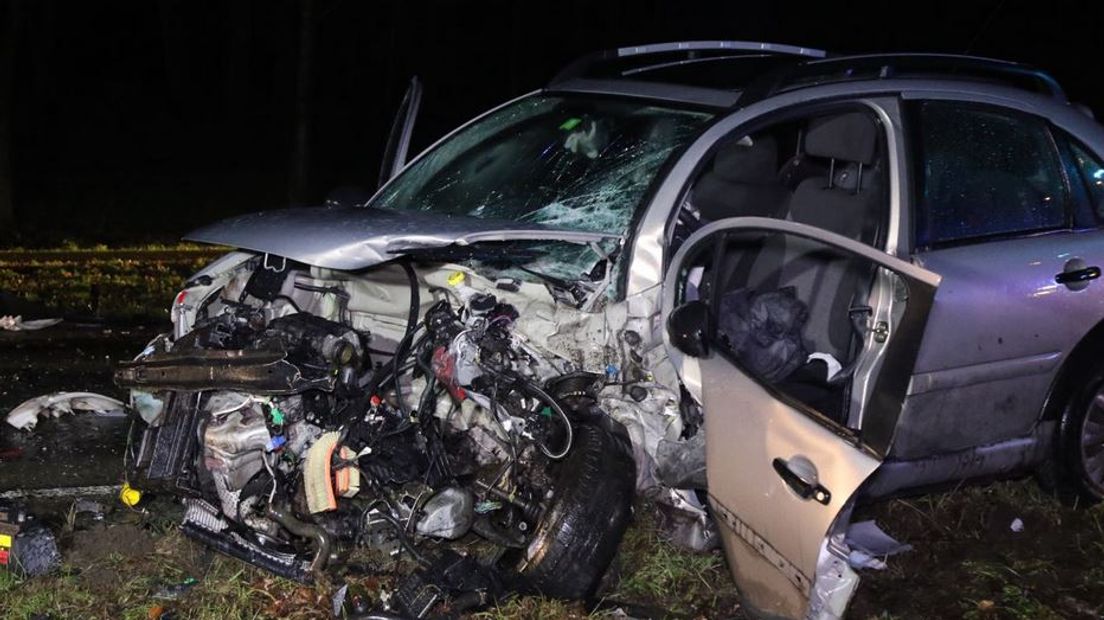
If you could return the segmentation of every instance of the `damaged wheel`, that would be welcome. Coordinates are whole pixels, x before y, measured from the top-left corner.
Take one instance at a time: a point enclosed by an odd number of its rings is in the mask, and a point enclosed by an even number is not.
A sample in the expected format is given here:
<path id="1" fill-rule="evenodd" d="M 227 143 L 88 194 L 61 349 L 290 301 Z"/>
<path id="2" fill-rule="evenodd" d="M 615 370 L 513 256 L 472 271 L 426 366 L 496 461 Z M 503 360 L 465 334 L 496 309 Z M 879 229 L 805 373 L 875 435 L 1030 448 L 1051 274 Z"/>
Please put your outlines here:
<path id="1" fill-rule="evenodd" d="M 1060 425 L 1057 451 L 1052 461 L 1045 466 L 1040 476 L 1044 485 L 1055 491 L 1062 500 L 1068 503 L 1082 503 L 1095 504 L 1104 499 L 1104 366 L 1100 366 L 1092 371 L 1067 403 Z"/>
<path id="2" fill-rule="evenodd" d="M 636 475 L 629 437 L 624 427 L 604 414 L 599 414 L 576 427 L 573 448 L 560 467 L 551 499 L 516 567 L 523 579 L 522 587 L 548 597 L 578 599 L 592 595 L 612 560 L 630 520 Z"/>

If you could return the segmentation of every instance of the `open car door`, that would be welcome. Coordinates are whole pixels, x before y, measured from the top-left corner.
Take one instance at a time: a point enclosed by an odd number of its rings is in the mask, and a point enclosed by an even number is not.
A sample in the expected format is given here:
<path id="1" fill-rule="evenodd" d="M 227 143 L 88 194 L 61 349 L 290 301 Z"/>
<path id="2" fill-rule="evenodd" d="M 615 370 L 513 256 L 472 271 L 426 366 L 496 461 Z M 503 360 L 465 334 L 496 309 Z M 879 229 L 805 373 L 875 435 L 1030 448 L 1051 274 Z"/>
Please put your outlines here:
<path id="1" fill-rule="evenodd" d="M 682 381 L 704 407 L 709 498 L 732 572 L 747 607 L 762 616 L 790 618 L 842 616 L 859 579 L 847 562 L 846 530 L 854 494 L 878 466 L 889 448 L 939 277 L 878 250 L 824 230 L 792 222 L 763 218 L 735 218 L 714 222 L 691 235 L 674 258 L 664 285 L 665 339 Z"/>
<path id="2" fill-rule="evenodd" d="M 423 88 L 418 77 L 414 76 L 411 80 L 394 120 L 388 140 L 381 166 L 379 181 L 380 187 L 397 174 L 406 163 L 410 144 L 416 119 L 420 108 Z"/>

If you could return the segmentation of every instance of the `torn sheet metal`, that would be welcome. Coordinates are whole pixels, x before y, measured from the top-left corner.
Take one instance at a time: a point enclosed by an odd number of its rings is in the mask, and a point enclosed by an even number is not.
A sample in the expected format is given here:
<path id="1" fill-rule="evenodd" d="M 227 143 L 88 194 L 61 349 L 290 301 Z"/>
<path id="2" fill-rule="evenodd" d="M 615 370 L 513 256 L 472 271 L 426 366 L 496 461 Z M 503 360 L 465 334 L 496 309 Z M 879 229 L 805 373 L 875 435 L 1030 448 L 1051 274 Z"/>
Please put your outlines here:
<path id="1" fill-rule="evenodd" d="M 63 321 L 59 318 L 55 318 L 32 320 L 23 320 L 21 316 L 0 316 L 0 330 L 5 331 L 29 331 L 42 329 L 50 327 Z"/>
<path id="2" fill-rule="evenodd" d="M 101 415 L 124 416 L 127 408 L 121 401 L 100 394 L 85 392 L 58 392 L 37 397 L 27 400 L 10 411 L 6 418 L 8 424 L 18 429 L 30 431 L 35 427 L 40 416 L 58 417 L 76 412 L 89 412 Z"/>
<path id="3" fill-rule="evenodd" d="M 643 396 L 639 402 L 629 394 L 624 394 L 619 386 L 612 386 L 602 391 L 599 400 L 601 408 L 627 428 L 633 446 L 634 458 L 637 463 L 637 489 L 643 491 L 661 484 L 656 473 L 656 456 L 658 446 L 662 440 L 673 440 L 678 438 L 682 430 L 682 422 L 678 407 L 678 394 L 665 386 L 654 383 L 641 383 L 634 385 L 644 391 L 637 394 Z"/>
<path id="4" fill-rule="evenodd" d="M 842 536 L 836 535 L 824 541 L 819 552 L 816 571 L 816 578 L 811 591 L 806 616 L 806 620 L 839 620 L 844 617 L 853 595 L 859 584 L 860 578 L 845 557 L 845 550 L 841 541 Z"/>
<path id="5" fill-rule="evenodd" d="M 360 270 L 392 260 L 405 252 L 492 241 L 554 240 L 585 244 L 618 237 L 614 235 L 516 221 L 498 220 L 435 213 L 401 212 L 374 208 L 314 207 L 269 211 L 230 218 L 188 233 L 186 240 L 229 246 L 282 257 L 319 267 L 343 270 Z"/>
<path id="6" fill-rule="evenodd" d="M 715 522 L 709 514 L 704 503 L 700 501 L 694 491 L 655 487 L 645 495 L 657 505 L 659 519 L 657 525 L 667 540 L 681 547 L 696 552 L 705 552 L 720 546 L 720 538 Z"/>

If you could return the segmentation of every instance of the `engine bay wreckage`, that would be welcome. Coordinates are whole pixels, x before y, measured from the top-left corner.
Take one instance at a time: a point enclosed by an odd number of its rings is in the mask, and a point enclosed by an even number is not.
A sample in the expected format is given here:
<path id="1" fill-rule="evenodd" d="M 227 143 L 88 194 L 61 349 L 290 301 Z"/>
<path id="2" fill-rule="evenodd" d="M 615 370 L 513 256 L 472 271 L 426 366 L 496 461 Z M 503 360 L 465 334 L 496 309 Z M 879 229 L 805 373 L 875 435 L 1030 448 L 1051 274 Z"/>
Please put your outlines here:
<path id="1" fill-rule="evenodd" d="M 631 516 L 633 498 L 639 490 L 677 510 L 677 535 L 698 548 L 716 544 L 712 526 L 694 492 L 666 487 L 656 476 L 680 478 L 683 487 L 705 487 L 702 451 L 677 450 L 700 426 L 700 412 L 686 409 L 659 335 L 658 295 L 612 302 L 607 253 L 620 242 L 603 234 L 459 217 L 412 218 L 374 209 L 316 208 L 247 216 L 199 230 L 189 238 L 238 248 L 189 280 L 172 304 L 173 333 L 159 336 L 116 373 L 116 384 L 131 391 L 131 407 L 141 421 L 126 454 L 129 485 L 181 496 L 186 508 L 182 531 L 207 546 L 290 579 L 315 583 L 343 570 L 352 552 L 365 550 L 410 563 L 414 569 L 386 601 L 388 612 L 424 618 L 446 599 L 453 611 L 485 604 L 501 593 L 518 591 L 568 599 L 592 595 L 614 555 Z M 575 282 L 516 272 L 516 257 L 534 243 L 590 252 L 598 259 L 588 278 Z M 670 454 L 666 467 L 657 467 L 656 454 Z"/>

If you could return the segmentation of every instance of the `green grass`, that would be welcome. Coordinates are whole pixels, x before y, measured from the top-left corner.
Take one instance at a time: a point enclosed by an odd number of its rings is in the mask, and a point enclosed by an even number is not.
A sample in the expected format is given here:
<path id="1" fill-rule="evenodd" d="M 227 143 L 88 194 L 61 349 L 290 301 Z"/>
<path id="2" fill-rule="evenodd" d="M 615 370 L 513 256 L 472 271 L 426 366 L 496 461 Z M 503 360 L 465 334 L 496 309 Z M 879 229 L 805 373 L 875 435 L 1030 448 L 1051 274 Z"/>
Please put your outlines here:
<path id="1" fill-rule="evenodd" d="M 150 618 L 151 609 L 159 607 L 184 613 L 181 617 L 199 620 L 217 620 L 282 617 L 306 620 L 328 618 L 325 602 L 319 592 L 267 574 L 230 559 L 214 555 L 198 578 L 198 584 L 175 601 L 160 601 L 155 595 L 166 586 L 181 583 L 190 576 L 190 563 L 200 551 L 173 529 L 156 541 L 153 553 L 140 557 L 129 557 L 121 553 L 109 553 L 94 563 L 78 567 L 67 565 L 56 575 L 21 581 L 8 572 L 0 572 L 0 618 L 28 619 L 33 617 L 136 620 Z"/>
<path id="2" fill-rule="evenodd" d="M 889 559 L 889 570 L 865 572 L 850 617 L 882 620 L 942 617 L 1035 619 L 1099 617 L 1104 609 L 1104 563 L 1099 562 L 1104 544 L 1104 508 L 1073 509 L 1060 506 L 1028 481 L 959 489 L 947 494 L 890 502 L 868 509 L 889 532 L 915 546 L 915 550 Z M 139 556 L 124 547 L 70 564 L 57 575 L 22 582 L 0 571 L 0 618 L 34 618 L 142 619 L 159 604 L 183 617 L 213 620 L 236 618 L 270 618 L 327 619 L 331 589 L 303 587 L 209 552 L 183 538 L 175 527 L 147 515 L 140 522 L 153 541 Z M 653 506 L 641 504 L 599 595 L 608 605 L 590 616 L 582 603 L 514 596 L 472 617 L 485 620 L 611 617 L 610 609 L 625 604 L 680 618 L 741 618 L 736 590 L 720 552 L 700 554 L 683 551 L 663 538 Z M 349 581 L 372 596 L 393 587 L 393 577 L 358 577 Z M 176 601 L 158 601 L 154 595 L 167 585 L 179 584 L 191 576 L 199 583 Z M 1027 524 L 1023 533 L 1010 532 L 1009 521 L 1019 516 Z"/>
<path id="3" fill-rule="evenodd" d="M 736 599 L 736 593 L 723 558 L 719 552 L 695 553 L 687 551 L 665 540 L 655 526 L 656 515 L 650 506 L 642 505 L 637 508 L 637 521 L 627 533 L 620 548 L 621 580 L 609 597 L 616 600 L 642 601 L 677 614 L 690 615 L 714 609 L 722 599 Z"/>
<path id="4" fill-rule="evenodd" d="M 210 245 L 191 243 L 149 243 L 137 245 L 129 244 L 114 246 L 103 244 L 84 244 L 69 240 L 64 240 L 59 243 L 50 247 L 36 248 L 27 248 L 19 246 L 0 248 L 0 256 L 8 257 L 24 254 L 59 253 L 73 253 L 71 252 L 113 254 L 119 252 L 167 252 L 190 251 L 203 251 L 210 250 Z"/>
<path id="5" fill-rule="evenodd" d="M 305 620 L 329 618 L 331 587 L 305 587 L 207 551 L 185 539 L 173 526 L 160 532 L 147 515 L 142 522 L 153 538 L 152 550 L 139 556 L 128 553 L 127 549 L 109 550 L 93 560 L 67 564 L 59 574 L 24 581 L 0 571 L 0 618 L 27 619 L 32 617 L 141 620 L 150 617 L 151 609 L 162 607 L 188 619 L 211 620 L 282 618 Z M 617 602 L 637 604 L 687 617 L 734 617 L 735 593 L 722 560 L 717 553 L 697 554 L 682 551 L 661 539 L 649 508 L 641 506 L 615 565 L 614 575 L 604 596 Z M 611 611 L 588 614 L 582 603 L 514 595 L 494 607 L 470 616 L 484 620 L 587 618 L 611 617 Z M 347 578 L 351 584 L 373 596 L 393 585 L 391 577 L 368 577 Z M 183 582 L 193 576 L 198 583 L 175 601 L 158 600 L 155 595 L 166 586 Z"/>
<path id="6" fill-rule="evenodd" d="M 535 597 L 512 597 L 504 603 L 492 609 L 474 614 L 473 618 L 481 620 L 514 620 L 519 619 L 538 620 L 579 619 L 601 617 L 601 614 L 588 614 L 581 604 L 566 602 Z"/>
<path id="7" fill-rule="evenodd" d="M 75 314 L 112 319 L 167 319 L 170 302 L 184 280 L 210 262 L 221 251 L 194 245 L 183 244 L 178 246 L 149 246 L 133 248 L 110 248 L 102 247 L 82 248 L 79 256 L 64 256 L 72 248 L 57 248 L 58 257 L 51 256 L 55 251 L 0 252 L 0 291 L 12 292 L 29 301 L 42 304 L 63 314 Z"/>
<path id="8" fill-rule="evenodd" d="M 1104 568 L 1099 558 L 1104 547 L 1104 507 L 1064 507 L 1030 479 L 957 489 L 946 493 L 889 502 L 868 510 L 892 535 L 912 544 L 915 550 L 890 559 L 887 571 L 865 573 L 852 609 L 859 618 L 875 618 L 887 613 L 903 618 L 941 617 L 1038 619 L 1100 617 L 1104 611 Z M 1012 532 L 1011 523 L 1018 518 L 1025 524 L 1022 532 Z"/>

